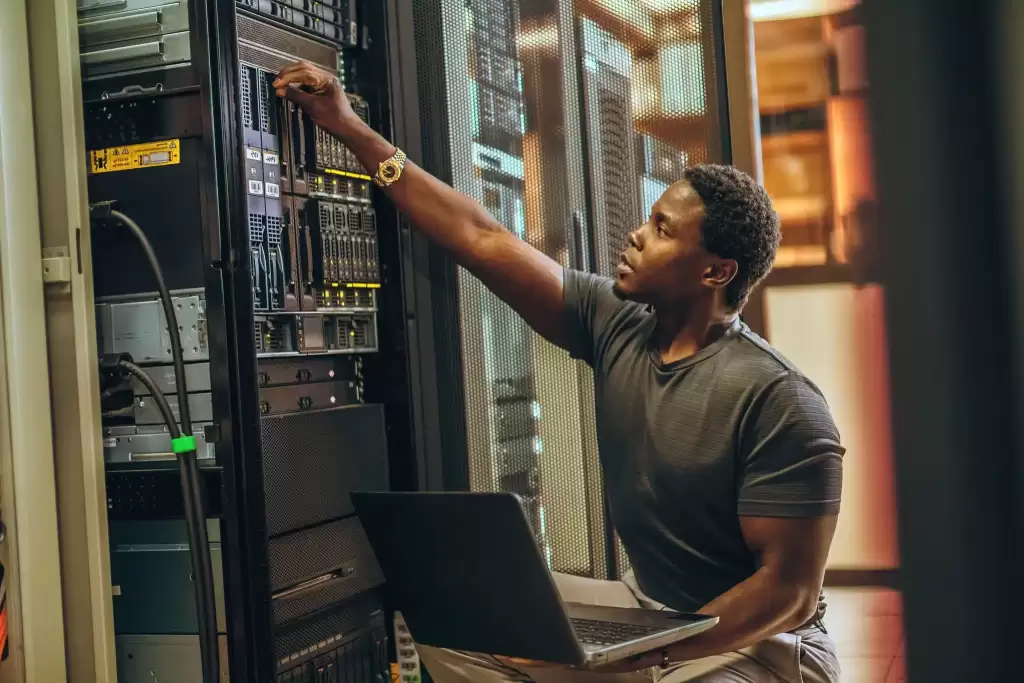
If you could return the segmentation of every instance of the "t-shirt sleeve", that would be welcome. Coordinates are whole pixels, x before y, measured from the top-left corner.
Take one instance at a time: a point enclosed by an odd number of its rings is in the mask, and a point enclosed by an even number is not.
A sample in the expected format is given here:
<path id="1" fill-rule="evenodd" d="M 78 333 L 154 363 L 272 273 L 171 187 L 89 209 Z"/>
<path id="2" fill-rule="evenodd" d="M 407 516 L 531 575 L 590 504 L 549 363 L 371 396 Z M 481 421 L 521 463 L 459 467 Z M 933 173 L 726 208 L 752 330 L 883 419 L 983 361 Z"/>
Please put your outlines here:
<path id="1" fill-rule="evenodd" d="M 593 366 L 599 360 L 601 351 L 616 318 L 628 305 L 614 293 L 612 279 L 570 269 L 566 269 L 563 274 L 563 290 L 566 348 L 572 357 L 583 360 Z"/>
<path id="2" fill-rule="evenodd" d="M 741 450 L 743 457 L 738 499 L 738 513 L 743 516 L 782 517 L 811 517 L 837 514 L 840 507 L 842 483 L 842 461 L 845 450 L 840 444 L 839 435 L 825 400 L 817 388 L 806 378 L 787 373 L 772 382 L 752 405 L 746 421 L 747 429 Z"/>

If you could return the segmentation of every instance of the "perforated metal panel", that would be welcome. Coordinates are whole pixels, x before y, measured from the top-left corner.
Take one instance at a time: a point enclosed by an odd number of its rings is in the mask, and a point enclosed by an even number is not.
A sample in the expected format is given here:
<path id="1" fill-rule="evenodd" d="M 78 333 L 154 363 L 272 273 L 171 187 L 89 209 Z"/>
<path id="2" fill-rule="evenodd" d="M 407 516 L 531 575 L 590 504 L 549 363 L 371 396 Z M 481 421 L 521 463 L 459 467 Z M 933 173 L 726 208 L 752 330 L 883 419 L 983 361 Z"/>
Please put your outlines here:
<path id="1" fill-rule="evenodd" d="M 382 490 L 388 488 L 387 455 L 383 411 L 381 406 L 368 404 L 266 417 L 261 420 L 264 478 L 268 532 L 272 537 L 352 515 L 354 511 L 349 493 L 355 490 Z"/>
<path id="2" fill-rule="evenodd" d="M 649 3 L 602 0 L 415 0 L 420 22 L 417 47 L 421 64 L 430 64 L 441 39 L 444 58 L 442 85 L 424 96 L 443 98 L 448 140 L 427 140 L 428 153 L 439 154 L 455 188 L 478 199 L 505 227 L 564 265 L 609 274 L 631 231 L 637 227 L 663 189 L 680 175 L 686 162 L 720 161 L 722 144 L 716 107 L 709 107 L 715 74 L 712 0 Z M 540 544 L 553 570 L 598 577 L 617 574 L 628 566 L 621 548 L 608 547 L 592 405 L 593 378 L 589 370 L 535 335 L 515 313 L 467 273 L 460 271 L 457 285 L 469 478 L 471 489 L 519 493 L 531 517 Z M 427 101 L 422 108 L 431 112 L 437 104 Z"/>
<path id="3" fill-rule="evenodd" d="M 243 126 L 250 129 L 254 128 L 252 93 L 251 89 L 250 70 L 242 64 L 240 70 L 239 86 L 240 90 L 240 102 Z"/>
<path id="4" fill-rule="evenodd" d="M 420 0 L 422 13 L 439 12 L 439 25 L 430 36 L 421 31 L 420 52 L 436 51 L 439 34 L 445 42 L 444 94 L 448 120 L 451 177 L 456 188 L 476 198 L 502 225 L 568 266 L 573 196 L 581 211 L 585 188 L 581 172 L 569 178 L 567 156 L 575 154 L 575 168 L 582 168 L 582 148 L 566 143 L 564 104 L 571 99 L 559 76 L 563 72 L 557 55 L 524 47 L 530 36 L 544 36 L 542 22 L 571 27 L 570 14 L 559 15 L 556 3 L 535 3 L 532 12 L 524 12 L 520 3 L 503 0 Z M 459 315 L 470 487 L 479 491 L 511 491 L 521 496 L 545 554 L 554 569 L 593 576 L 603 564 L 591 542 L 587 473 L 596 470 L 596 453 L 586 454 L 583 435 L 594 423 L 581 415 L 580 374 L 586 370 L 534 334 L 518 315 L 464 271 L 458 277 Z"/>
<path id="5" fill-rule="evenodd" d="M 240 60 L 261 66 L 272 71 L 277 71 L 297 59 L 304 59 L 328 70 L 335 70 L 338 65 L 338 54 L 337 49 L 241 14 L 237 18 L 237 30 Z"/>

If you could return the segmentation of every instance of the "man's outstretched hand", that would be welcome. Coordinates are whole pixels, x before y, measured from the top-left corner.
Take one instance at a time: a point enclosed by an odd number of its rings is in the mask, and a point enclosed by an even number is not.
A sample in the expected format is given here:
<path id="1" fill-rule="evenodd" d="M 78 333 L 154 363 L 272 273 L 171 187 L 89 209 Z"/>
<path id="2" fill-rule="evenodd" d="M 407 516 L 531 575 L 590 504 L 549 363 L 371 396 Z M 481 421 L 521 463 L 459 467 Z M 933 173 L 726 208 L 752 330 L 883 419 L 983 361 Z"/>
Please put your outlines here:
<path id="1" fill-rule="evenodd" d="M 289 65 L 279 72 L 273 84 L 278 96 L 287 98 L 303 109 L 318 126 L 342 139 L 357 129 L 363 123 L 353 110 L 337 77 L 305 61 Z"/>

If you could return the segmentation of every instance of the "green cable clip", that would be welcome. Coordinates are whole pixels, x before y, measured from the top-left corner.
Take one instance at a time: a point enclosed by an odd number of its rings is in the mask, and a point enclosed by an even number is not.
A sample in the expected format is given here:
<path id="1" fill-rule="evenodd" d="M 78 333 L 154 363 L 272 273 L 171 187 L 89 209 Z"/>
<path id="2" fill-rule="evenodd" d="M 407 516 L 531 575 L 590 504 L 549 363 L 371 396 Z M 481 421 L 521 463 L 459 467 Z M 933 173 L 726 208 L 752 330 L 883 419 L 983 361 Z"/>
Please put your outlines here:
<path id="1" fill-rule="evenodd" d="M 177 438 L 171 440 L 172 449 L 175 454 L 179 454 L 196 451 L 196 440 L 194 435 L 183 435 Z"/>

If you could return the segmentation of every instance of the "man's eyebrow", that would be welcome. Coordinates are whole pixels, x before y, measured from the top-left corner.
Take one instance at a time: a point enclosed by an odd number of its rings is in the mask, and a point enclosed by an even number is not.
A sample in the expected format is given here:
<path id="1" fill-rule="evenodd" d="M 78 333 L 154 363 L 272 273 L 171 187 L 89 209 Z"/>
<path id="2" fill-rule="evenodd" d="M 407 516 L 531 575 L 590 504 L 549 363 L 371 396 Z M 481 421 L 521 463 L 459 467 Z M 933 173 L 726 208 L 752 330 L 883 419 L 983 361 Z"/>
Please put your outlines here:
<path id="1" fill-rule="evenodd" d="M 674 213 L 670 210 L 661 210 L 657 213 L 664 221 L 670 224 L 674 224 L 678 222 L 679 218 L 678 213 Z"/>

